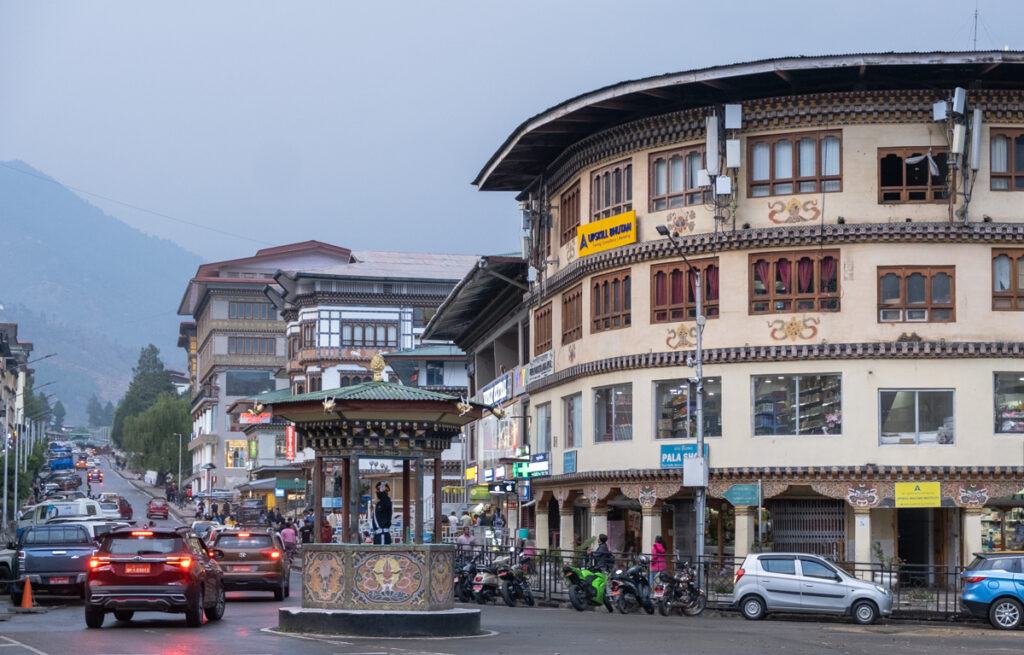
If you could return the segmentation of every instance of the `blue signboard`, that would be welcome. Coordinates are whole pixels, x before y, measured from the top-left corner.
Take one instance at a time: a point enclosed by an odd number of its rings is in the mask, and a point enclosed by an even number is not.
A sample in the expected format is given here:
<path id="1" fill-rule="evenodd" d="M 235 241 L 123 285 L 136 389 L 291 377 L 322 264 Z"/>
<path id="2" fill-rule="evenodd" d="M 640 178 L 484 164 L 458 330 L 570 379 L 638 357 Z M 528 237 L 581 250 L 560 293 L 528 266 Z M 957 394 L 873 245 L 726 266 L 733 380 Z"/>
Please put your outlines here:
<path id="1" fill-rule="evenodd" d="M 690 444 L 665 444 L 661 445 L 660 456 L 660 467 L 664 469 L 683 468 L 683 460 L 695 457 L 697 453 L 697 445 L 692 443 Z M 707 458 L 709 453 L 708 443 L 704 443 L 704 457 Z"/>
<path id="2" fill-rule="evenodd" d="M 577 451 L 572 450 L 570 451 L 565 451 L 563 455 L 563 473 L 575 473 L 577 465 Z"/>

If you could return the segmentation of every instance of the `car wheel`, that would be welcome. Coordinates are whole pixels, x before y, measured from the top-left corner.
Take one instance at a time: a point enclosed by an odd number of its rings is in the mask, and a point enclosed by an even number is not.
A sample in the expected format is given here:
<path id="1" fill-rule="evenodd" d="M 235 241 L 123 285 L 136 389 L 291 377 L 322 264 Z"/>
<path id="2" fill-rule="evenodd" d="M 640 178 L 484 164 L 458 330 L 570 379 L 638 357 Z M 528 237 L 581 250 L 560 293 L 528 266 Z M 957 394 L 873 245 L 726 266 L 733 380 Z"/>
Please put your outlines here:
<path id="1" fill-rule="evenodd" d="M 191 628 L 197 628 L 202 625 L 203 611 L 201 599 L 204 592 L 200 589 L 189 602 L 188 606 L 185 611 L 186 625 Z"/>
<path id="2" fill-rule="evenodd" d="M 765 616 L 766 610 L 764 602 L 759 596 L 752 595 L 744 598 L 741 602 L 740 606 L 741 612 L 746 619 L 751 620 L 760 620 Z"/>
<path id="3" fill-rule="evenodd" d="M 989 620 L 993 627 L 1004 630 L 1011 630 L 1019 627 L 1024 617 L 1024 611 L 1020 602 L 1012 598 L 1000 598 L 991 604 L 989 610 Z"/>
<path id="4" fill-rule="evenodd" d="M 217 600 L 214 605 L 204 610 L 206 618 L 210 621 L 219 621 L 223 616 L 226 604 L 225 593 L 224 589 L 221 587 Z"/>
<path id="5" fill-rule="evenodd" d="M 116 620 L 126 622 L 131 621 L 134 615 L 134 611 L 128 610 L 117 610 L 113 612 L 113 613 Z"/>
<path id="6" fill-rule="evenodd" d="M 85 611 L 85 621 L 88 628 L 93 629 L 98 629 L 102 627 L 105 617 L 104 609 L 86 606 Z"/>
<path id="7" fill-rule="evenodd" d="M 855 603 L 852 608 L 852 615 L 855 622 L 861 625 L 869 625 L 874 623 L 878 617 L 878 610 L 872 601 L 862 600 Z"/>

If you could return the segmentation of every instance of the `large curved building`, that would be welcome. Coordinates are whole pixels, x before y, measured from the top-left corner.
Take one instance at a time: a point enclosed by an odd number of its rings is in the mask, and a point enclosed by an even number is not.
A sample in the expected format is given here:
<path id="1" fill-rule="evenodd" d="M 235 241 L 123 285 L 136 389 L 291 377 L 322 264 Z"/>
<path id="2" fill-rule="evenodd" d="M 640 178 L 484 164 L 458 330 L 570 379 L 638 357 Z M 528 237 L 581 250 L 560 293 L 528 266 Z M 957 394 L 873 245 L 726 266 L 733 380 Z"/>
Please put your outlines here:
<path id="1" fill-rule="evenodd" d="M 664 535 L 677 553 L 693 552 L 692 488 L 683 486 L 681 459 L 695 450 L 692 383 L 695 324 L 694 278 L 674 246 L 656 230 L 668 225 L 692 264 L 703 272 L 705 421 L 710 463 L 708 551 L 747 553 L 757 536 L 749 484 L 762 485 L 769 548 L 815 552 L 858 563 L 897 556 L 907 563 L 956 566 L 984 547 L 1021 547 L 1024 531 L 1015 525 L 1014 497 L 1024 484 L 1024 52 L 875 53 L 791 58 L 731 65 L 619 83 L 566 101 L 523 122 L 497 150 L 474 180 L 481 190 L 516 191 L 529 226 L 531 263 L 538 273 L 525 298 L 530 310 L 530 354 L 539 362 L 527 385 L 533 450 L 550 450 L 551 476 L 533 480 L 538 545 L 564 546 L 607 531 L 616 549 L 649 549 L 655 534 Z"/>

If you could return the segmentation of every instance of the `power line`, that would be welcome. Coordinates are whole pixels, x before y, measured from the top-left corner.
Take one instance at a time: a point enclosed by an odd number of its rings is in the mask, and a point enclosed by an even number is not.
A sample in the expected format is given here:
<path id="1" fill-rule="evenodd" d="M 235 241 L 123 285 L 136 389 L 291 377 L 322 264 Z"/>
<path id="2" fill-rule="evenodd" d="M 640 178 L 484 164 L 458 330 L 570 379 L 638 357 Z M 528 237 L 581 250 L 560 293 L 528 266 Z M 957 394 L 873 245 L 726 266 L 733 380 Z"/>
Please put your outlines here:
<path id="1" fill-rule="evenodd" d="M 50 178 L 17 168 L 6 163 L 0 162 L 0 166 L 24 175 L 54 184 L 81 194 L 87 195 L 137 211 L 145 213 L 174 222 L 206 230 L 223 235 L 252 242 L 262 245 L 269 246 L 273 244 L 249 237 L 175 217 L 164 213 L 149 209 L 100 194 L 79 188 L 67 185 Z"/>

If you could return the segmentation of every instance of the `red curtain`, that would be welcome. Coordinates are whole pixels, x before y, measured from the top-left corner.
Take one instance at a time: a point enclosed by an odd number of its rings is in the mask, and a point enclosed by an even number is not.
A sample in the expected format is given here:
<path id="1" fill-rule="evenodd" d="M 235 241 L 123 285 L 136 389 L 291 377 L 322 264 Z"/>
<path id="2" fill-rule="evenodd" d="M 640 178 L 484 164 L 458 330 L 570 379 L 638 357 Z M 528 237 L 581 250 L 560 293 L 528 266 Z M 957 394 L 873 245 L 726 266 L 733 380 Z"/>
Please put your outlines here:
<path id="1" fill-rule="evenodd" d="M 667 302 L 667 275 L 662 272 L 658 272 L 655 276 L 655 304 L 658 306 L 664 306 Z"/>
<path id="2" fill-rule="evenodd" d="M 837 288 L 836 279 L 836 260 L 832 257 L 826 257 L 821 260 L 820 269 L 820 291 L 833 291 Z"/>
<path id="3" fill-rule="evenodd" d="M 756 261 L 754 267 L 755 279 L 761 283 L 766 291 L 770 288 L 769 277 L 768 279 L 769 271 L 769 262 L 762 260 Z"/>
<path id="4" fill-rule="evenodd" d="M 719 272 L 717 266 L 710 266 L 706 269 L 707 287 L 707 298 L 710 300 L 717 301 L 719 297 Z"/>
<path id="5" fill-rule="evenodd" d="M 809 258 L 801 258 L 798 263 L 798 293 L 813 293 L 813 261 Z"/>
<path id="6" fill-rule="evenodd" d="M 678 269 L 672 270 L 671 279 L 671 304 L 676 305 L 683 304 L 684 300 L 684 280 L 682 271 Z"/>
<path id="7" fill-rule="evenodd" d="M 689 301 L 695 303 L 696 299 L 697 277 L 696 273 L 693 269 L 688 270 L 689 287 L 690 291 L 689 296 Z"/>
<path id="8" fill-rule="evenodd" d="M 776 262 L 777 277 L 781 284 L 777 291 L 783 293 L 788 293 L 790 290 L 791 274 L 791 264 L 789 260 L 781 259 Z"/>

